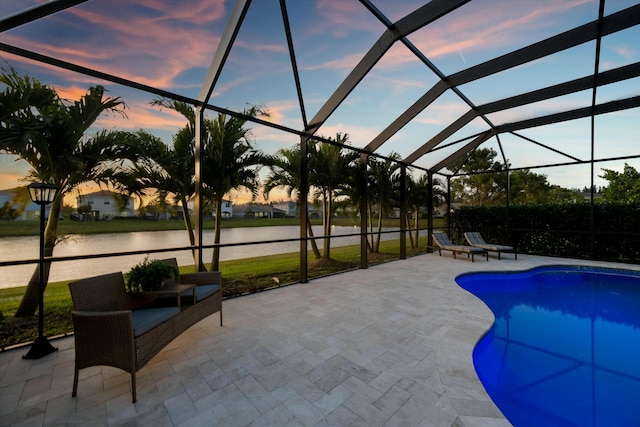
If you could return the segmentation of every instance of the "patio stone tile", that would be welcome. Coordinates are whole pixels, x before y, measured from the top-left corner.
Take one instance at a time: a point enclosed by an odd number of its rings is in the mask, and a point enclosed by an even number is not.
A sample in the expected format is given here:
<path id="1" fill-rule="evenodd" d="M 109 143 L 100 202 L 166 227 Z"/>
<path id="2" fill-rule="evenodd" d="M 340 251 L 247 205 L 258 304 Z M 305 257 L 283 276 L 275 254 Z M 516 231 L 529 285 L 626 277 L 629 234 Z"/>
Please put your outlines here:
<path id="1" fill-rule="evenodd" d="M 314 426 L 323 419 L 324 415 L 320 410 L 311 403 L 298 395 L 287 400 L 283 404 L 293 415 L 295 420 L 306 426 Z"/>
<path id="2" fill-rule="evenodd" d="M 329 392 L 346 380 L 350 375 L 341 369 L 347 359 L 346 359 L 338 355 L 319 365 L 310 372 L 310 378 L 318 387 L 326 392 Z"/>
<path id="3" fill-rule="evenodd" d="M 305 375 L 321 363 L 326 360 L 315 353 L 305 348 L 282 359 L 282 363 L 289 368 L 301 375 Z"/>
<path id="4" fill-rule="evenodd" d="M 0 421 L 1 425 L 11 425 L 30 422 L 34 425 L 41 424 L 44 419 L 47 402 L 40 402 L 29 407 L 23 407 L 7 413 L 3 414 Z"/>
<path id="5" fill-rule="evenodd" d="M 210 383 L 212 379 L 224 374 L 224 372 L 218 367 L 214 361 L 207 357 L 207 360 L 197 363 L 196 367 L 198 371 L 204 380 Z"/>
<path id="6" fill-rule="evenodd" d="M 213 393 L 213 395 L 206 398 L 212 401 L 223 405 L 228 412 L 235 417 L 239 425 L 246 425 L 253 421 L 261 416 L 261 414 L 255 406 L 250 401 L 239 389 L 235 384 L 231 384 Z"/>
<path id="7" fill-rule="evenodd" d="M 102 425 L 107 425 L 108 423 L 105 401 L 98 403 L 92 402 L 92 405 L 84 404 L 86 405 L 80 405 L 78 401 L 77 404 L 76 411 L 68 417 L 64 419 L 64 422 L 71 424 Z"/>
<path id="8" fill-rule="evenodd" d="M 224 301 L 225 326 L 220 327 L 218 315 L 203 320 L 174 340 L 137 373 L 138 401 L 132 404 L 130 375 L 112 367 L 94 367 L 81 370 L 77 398 L 71 397 L 75 353 L 73 336 L 53 340 L 58 351 L 39 360 L 22 360 L 29 348 L 14 349 L 0 353 L 0 425 L 74 425 L 231 426 L 340 426 L 505 427 L 510 425 L 487 395 L 473 368 L 472 353 L 476 341 L 492 323 L 492 315 L 483 303 L 456 285 L 453 277 L 464 272 L 530 268 L 540 264 L 581 263 L 574 260 L 549 259 L 522 255 L 518 261 L 508 260 L 474 263 L 442 258 L 436 255 L 426 255 L 323 278 L 302 284 Z M 616 266 L 633 269 L 639 266 Z M 609 265 L 586 262 L 581 264 Z"/>
<path id="9" fill-rule="evenodd" d="M 459 418 L 462 424 L 458 424 L 462 426 L 487 427 L 510 427 L 511 425 L 506 419 L 488 418 L 474 417 L 464 416 L 460 416 Z"/>
<path id="10" fill-rule="evenodd" d="M 162 379 L 170 376 L 174 374 L 172 367 L 168 360 L 164 359 L 160 360 L 155 359 L 145 366 L 153 379 L 153 380 L 158 381 Z"/>
<path id="11" fill-rule="evenodd" d="M 370 403 L 372 403 L 378 399 L 379 399 L 382 394 L 381 392 L 367 384 L 355 377 L 351 376 L 345 380 L 342 384 L 344 387 L 352 391 L 356 395 Z"/>
<path id="12" fill-rule="evenodd" d="M 375 373 L 360 365 L 350 361 L 341 366 L 341 369 L 348 373 L 350 375 L 354 377 L 367 384 L 377 377 Z"/>
<path id="13" fill-rule="evenodd" d="M 296 371 L 287 366 L 281 361 L 277 363 L 269 366 L 254 366 L 249 368 L 250 371 L 254 378 L 268 391 L 273 391 L 284 386 L 291 381 L 298 375 Z"/>
<path id="14" fill-rule="evenodd" d="M 264 415 L 259 417 L 249 424 L 249 427 L 261 427 L 284 426 L 289 426 L 293 427 L 300 426 L 304 426 L 300 422 L 296 421 L 293 414 L 283 405 L 279 405 Z"/>
<path id="15" fill-rule="evenodd" d="M 258 410 L 261 414 L 265 414 L 288 400 L 296 398 L 301 398 L 299 394 L 294 390 L 288 387 L 282 387 L 270 392 L 258 393 L 247 396 L 249 400 Z"/>
<path id="16" fill-rule="evenodd" d="M 182 393 L 164 401 L 168 413 L 174 425 L 179 425 L 198 415 L 198 411 L 187 393 Z"/>
<path id="17" fill-rule="evenodd" d="M 135 405 L 131 400 L 131 397 L 123 394 L 107 401 L 105 406 L 107 415 L 108 423 L 112 425 L 119 424 L 123 424 L 127 422 L 135 420 L 137 413 Z"/>
<path id="18" fill-rule="evenodd" d="M 412 396 L 398 410 L 394 415 L 390 417 L 389 422 L 385 425 L 390 426 L 416 426 L 420 425 L 435 426 L 440 426 L 440 411 L 433 405 L 429 404 L 422 400 Z"/>
<path id="19" fill-rule="evenodd" d="M 397 387 L 410 393 L 412 397 L 420 400 L 421 401 L 435 404 L 440 398 L 442 394 L 435 391 L 424 382 L 411 379 L 405 378 L 397 383 Z"/>
<path id="20" fill-rule="evenodd" d="M 324 413 L 328 415 L 339 407 L 349 398 L 353 395 L 352 391 L 341 385 L 335 388 L 329 392 L 325 394 L 319 399 L 313 402 L 316 407 L 318 408 Z"/>
<path id="21" fill-rule="evenodd" d="M 399 380 L 403 377 L 391 372 L 382 372 L 368 384 L 373 387 L 382 393 L 386 393 L 391 387 L 398 383 Z"/>
<path id="22" fill-rule="evenodd" d="M 206 411 L 202 412 L 195 416 L 180 424 L 181 427 L 197 427 L 199 426 L 206 427 L 214 425 L 220 425 L 237 426 L 238 424 L 233 420 L 233 416 L 229 413 L 223 405 L 217 405 L 213 407 L 208 407 Z"/>
<path id="23" fill-rule="evenodd" d="M 189 398 L 193 401 L 197 400 L 202 397 L 208 395 L 213 392 L 213 391 L 204 377 L 198 373 L 197 375 L 191 375 L 184 379 L 182 383 Z"/>
<path id="24" fill-rule="evenodd" d="M 389 416 L 391 416 L 395 414 L 399 408 L 401 408 L 407 400 L 411 397 L 411 393 L 408 392 L 398 387 L 392 387 L 389 389 L 373 403 L 375 407 L 379 409 Z"/>
<path id="25" fill-rule="evenodd" d="M 246 396 L 264 394 L 268 393 L 266 389 L 251 375 L 248 375 L 239 380 L 234 383 L 242 393 Z"/>
<path id="26" fill-rule="evenodd" d="M 227 386 L 234 383 L 236 380 L 250 374 L 245 368 L 239 368 L 229 372 L 223 373 L 219 375 L 207 380 L 207 381 L 211 388 L 214 392 Z"/>
<path id="27" fill-rule="evenodd" d="M 270 351 L 264 347 L 259 344 L 256 348 L 251 351 L 251 355 L 257 360 L 264 365 L 270 365 L 280 360 L 279 358 Z"/>
<path id="28" fill-rule="evenodd" d="M 21 396 L 24 389 L 25 383 L 24 381 L 20 382 L 16 382 L 12 384 L 0 387 L 0 396 L 4 396 L 0 401 L 0 416 L 14 412 L 18 408 L 18 404 Z"/>
<path id="29" fill-rule="evenodd" d="M 355 422 L 358 418 L 358 416 L 345 407 L 340 406 L 320 421 L 317 425 L 319 427 L 340 427 L 353 426 Z"/>
<path id="30" fill-rule="evenodd" d="M 365 421 L 367 425 L 372 427 L 383 426 L 389 417 L 389 416 L 379 409 L 377 408 L 367 399 L 355 394 L 354 394 L 344 402 L 344 406 L 346 407 Z"/>
<path id="31" fill-rule="evenodd" d="M 300 376 L 296 376 L 293 380 L 289 382 L 286 386 L 297 393 L 303 398 L 310 402 L 314 402 L 319 399 L 325 395 L 324 391 L 323 391 L 314 384 L 309 381 L 306 377 Z"/>
<path id="32" fill-rule="evenodd" d="M 71 398 L 70 393 L 59 397 L 51 399 L 47 403 L 43 423 L 46 425 L 58 425 L 68 423 L 68 414 L 75 412 L 76 407 L 76 403 L 75 399 Z"/>
<path id="33" fill-rule="evenodd" d="M 152 398 L 148 399 L 150 403 L 141 400 L 141 396 L 138 396 L 139 401 L 135 403 L 136 412 L 135 423 L 139 425 L 155 424 L 162 425 L 166 423 L 172 424 L 171 420 L 164 402 Z"/>

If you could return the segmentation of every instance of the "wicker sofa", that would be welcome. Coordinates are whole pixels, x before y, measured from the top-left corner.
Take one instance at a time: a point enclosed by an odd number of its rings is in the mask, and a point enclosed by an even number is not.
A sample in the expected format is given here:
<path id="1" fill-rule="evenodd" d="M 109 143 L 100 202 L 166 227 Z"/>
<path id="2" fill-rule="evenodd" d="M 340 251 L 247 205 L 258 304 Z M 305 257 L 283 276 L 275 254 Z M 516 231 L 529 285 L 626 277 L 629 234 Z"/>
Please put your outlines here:
<path id="1" fill-rule="evenodd" d="M 73 316 L 75 343 L 75 369 L 72 396 L 76 396 L 80 369 L 101 365 L 112 366 L 131 373 L 132 399 L 136 403 L 136 372 L 177 336 L 199 321 L 216 312 L 220 312 L 220 323 L 222 327 L 222 309 L 221 274 L 217 272 L 203 272 L 180 274 L 177 283 L 198 285 L 186 295 L 181 296 L 180 304 L 175 303 L 177 299 L 150 295 L 133 296 L 126 293 L 123 273 L 118 272 L 83 279 L 70 283 L 69 287 L 74 307 Z M 177 267 L 177 261 L 173 259 L 162 260 Z"/>

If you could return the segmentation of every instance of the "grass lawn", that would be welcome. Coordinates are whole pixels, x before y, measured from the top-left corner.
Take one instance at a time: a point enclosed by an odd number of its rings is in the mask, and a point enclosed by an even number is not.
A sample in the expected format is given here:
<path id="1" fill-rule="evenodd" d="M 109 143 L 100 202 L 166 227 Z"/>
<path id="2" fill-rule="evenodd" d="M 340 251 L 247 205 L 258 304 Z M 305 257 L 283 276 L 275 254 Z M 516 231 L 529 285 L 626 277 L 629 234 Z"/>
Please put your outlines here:
<path id="1" fill-rule="evenodd" d="M 255 292 L 276 286 L 299 282 L 299 257 L 298 252 L 236 260 L 222 261 L 219 266 L 223 276 L 223 297 L 228 298 Z M 37 336 L 37 316 L 23 319 L 17 319 L 13 317 L 24 292 L 24 286 L 0 290 L 0 313 L 5 316 L 0 321 L 0 349 L 31 341 Z M 72 305 L 67 285 L 69 281 L 52 283 L 47 286 L 44 297 L 45 316 L 44 321 L 44 334 L 50 337 L 66 334 L 72 331 L 71 311 Z M 314 262 L 313 254 L 309 253 L 308 273 L 310 278 L 319 277 L 359 267 L 360 248 L 359 245 L 336 247 L 331 249 L 332 262 Z M 399 240 L 381 241 L 379 254 L 369 254 L 369 263 L 373 264 L 399 259 Z M 419 249 L 407 248 L 407 255 L 411 256 L 426 252 L 426 233 L 422 232 Z M 186 272 L 193 271 L 193 266 L 182 266 L 181 271 Z"/>

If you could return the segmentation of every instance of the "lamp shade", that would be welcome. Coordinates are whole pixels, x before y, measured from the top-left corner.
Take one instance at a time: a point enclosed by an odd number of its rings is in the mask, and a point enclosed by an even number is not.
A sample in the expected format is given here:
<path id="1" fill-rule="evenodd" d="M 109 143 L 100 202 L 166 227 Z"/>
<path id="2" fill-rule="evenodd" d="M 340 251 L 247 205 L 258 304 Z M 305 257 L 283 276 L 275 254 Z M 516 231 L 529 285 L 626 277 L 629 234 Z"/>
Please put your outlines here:
<path id="1" fill-rule="evenodd" d="M 42 205 L 46 205 L 51 203 L 55 198 L 59 188 L 56 184 L 40 183 L 32 183 L 27 186 L 31 200 L 36 203 Z"/>

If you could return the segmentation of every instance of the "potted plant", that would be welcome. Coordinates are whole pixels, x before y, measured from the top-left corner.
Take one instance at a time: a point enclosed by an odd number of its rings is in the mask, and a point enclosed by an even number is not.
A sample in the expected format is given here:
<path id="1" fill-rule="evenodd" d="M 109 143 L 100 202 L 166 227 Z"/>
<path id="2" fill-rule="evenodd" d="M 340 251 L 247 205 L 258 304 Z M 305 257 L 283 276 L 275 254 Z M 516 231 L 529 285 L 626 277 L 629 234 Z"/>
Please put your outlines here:
<path id="1" fill-rule="evenodd" d="M 127 292 L 131 294 L 138 294 L 141 292 L 158 290 L 162 288 L 168 279 L 176 280 L 180 274 L 174 267 L 156 259 L 150 260 L 147 256 L 143 261 L 131 268 L 125 275 L 125 281 Z"/>

